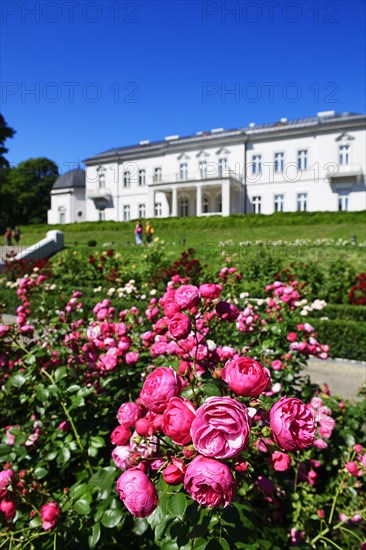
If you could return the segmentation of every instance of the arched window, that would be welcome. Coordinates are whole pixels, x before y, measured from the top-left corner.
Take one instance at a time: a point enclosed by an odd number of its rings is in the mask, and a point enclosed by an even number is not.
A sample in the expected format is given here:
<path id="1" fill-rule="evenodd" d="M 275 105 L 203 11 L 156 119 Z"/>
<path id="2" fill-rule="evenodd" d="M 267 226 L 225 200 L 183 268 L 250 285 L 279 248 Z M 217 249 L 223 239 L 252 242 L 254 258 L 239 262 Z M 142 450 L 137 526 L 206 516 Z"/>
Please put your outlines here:
<path id="1" fill-rule="evenodd" d="M 189 212 L 189 201 L 187 197 L 182 197 L 179 202 L 180 217 L 184 217 L 188 216 Z"/>

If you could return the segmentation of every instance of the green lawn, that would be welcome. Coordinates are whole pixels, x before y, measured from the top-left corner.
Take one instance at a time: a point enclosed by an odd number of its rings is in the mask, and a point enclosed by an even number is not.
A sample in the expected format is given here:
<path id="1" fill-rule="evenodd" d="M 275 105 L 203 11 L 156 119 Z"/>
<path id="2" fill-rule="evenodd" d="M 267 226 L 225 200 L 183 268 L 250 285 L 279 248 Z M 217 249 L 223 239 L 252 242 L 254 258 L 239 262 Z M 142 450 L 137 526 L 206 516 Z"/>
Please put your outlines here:
<path id="1" fill-rule="evenodd" d="M 307 213 L 279 213 L 268 216 L 258 215 L 238 215 L 227 217 L 202 217 L 154 219 L 155 237 L 165 241 L 167 254 L 172 257 L 177 257 L 180 252 L 190 247 L 195 249 L 199 258 L 210 263 L 224 251 L 228 253 L 239 253 L 245 260 L 245 253 L 239 247 L 239 243 L 243 241 L 285 241 L 326 239 L 324 238 L 350 240 L 352 235 L 356 236 L 358 243 L 364 243 L 366 239 L 365 212 Z M 65 233 L 65 244 L 70 247 L 87 244 L 91 238 L 101 245 L 108 243 L 124 248 L 133 246 L 135 222 L 130 222 L 88 222 L 58 226 L 41 225 L 22 227 L 22 245 L 32 244 L 43 238 L 48 230 L 59 229 Z M 336 247 L 331 250 L 320 245 L 305 249 L 308 257 L 317 261 L 329 261 L 347 251 L 347 258 L 352 259 L 362 271 L 365 267 L 365 248 L 348 247 L 345 249 Z M 268 250 L 273 249 L 274 254 L 287 254 L 290 260 L 298 258 L 305 251 L 304 247 L 287 248 L 281 247 L 272 248 L 268 244 Z M 233 242 L 223 248 L 220 243 L 229 240 Z M 254 244 L 250 252 L 258 253 Z"/>

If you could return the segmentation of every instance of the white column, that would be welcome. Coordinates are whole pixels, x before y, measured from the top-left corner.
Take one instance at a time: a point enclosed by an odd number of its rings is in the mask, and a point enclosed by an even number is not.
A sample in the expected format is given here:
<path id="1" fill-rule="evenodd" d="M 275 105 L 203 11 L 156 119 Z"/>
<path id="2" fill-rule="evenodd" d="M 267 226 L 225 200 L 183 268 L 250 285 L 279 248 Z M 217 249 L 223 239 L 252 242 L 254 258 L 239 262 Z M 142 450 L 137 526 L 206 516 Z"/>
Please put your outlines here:
<path id="1" fill-rule="evenodd" d="M 228 178 L 223 180 L 221 185 L 222 201 L 222 215 L 225 216 L 229 216 L 230 214 L 230 179 Z"/>
<path id="2" fill-rule="evenodd" d="M 177 198 L 177 187 L 175 186 L 173 187 L 172 188 L 172 197 L 171 212 L 171 216 L 173 217 L 177 217 L 178 213 L 177 215 L 178 210 L 177 203 L 178 199 Z"/>
<path id="3" fill-rule="evenodd" d="M 154 218 L 155 216 L 155 192 L 153 189 L 149 189 L 148 192 L 147 206 L 146 215 L 147 218 Z"/>
<path id="4" fill-rule="evenodd" d="M 197 185 L 196 190 L 196 216 L 201 216 L 202 214 L 202 187 L 199 185 Z"/>

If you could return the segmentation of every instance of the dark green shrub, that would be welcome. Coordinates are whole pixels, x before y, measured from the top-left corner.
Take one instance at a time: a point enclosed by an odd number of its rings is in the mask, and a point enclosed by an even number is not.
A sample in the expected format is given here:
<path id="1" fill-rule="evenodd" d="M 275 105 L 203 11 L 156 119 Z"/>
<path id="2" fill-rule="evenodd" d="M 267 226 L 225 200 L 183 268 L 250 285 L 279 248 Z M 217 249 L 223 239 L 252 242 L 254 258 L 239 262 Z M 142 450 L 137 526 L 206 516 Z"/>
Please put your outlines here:
<path id="1" fill-rule="evenodd" d="M 342 358 L 361 361 L 365 361 L 366 357 L 366 324 L 351 321 L 341 320 L 331 320 L 308 319 L 308 322 L 316 328 L 317 338 L 321 341 L 327 342 L 330 347 L 329 356 L 335 358 Z"/>

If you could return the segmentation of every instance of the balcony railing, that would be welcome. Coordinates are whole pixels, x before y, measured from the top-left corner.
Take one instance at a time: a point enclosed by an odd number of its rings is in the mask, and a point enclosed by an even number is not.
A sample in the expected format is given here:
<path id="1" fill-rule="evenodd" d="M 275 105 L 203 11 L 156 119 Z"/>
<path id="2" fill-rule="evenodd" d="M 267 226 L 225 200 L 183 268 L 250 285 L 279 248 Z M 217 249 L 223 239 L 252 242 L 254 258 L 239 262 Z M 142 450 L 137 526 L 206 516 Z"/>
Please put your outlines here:
<path id="1" fill-rule="evenodd" d="M 87 190 L 87 195 L 86 193 L 87 198 L 89 198 L 93 200 L 103 200 L 103 199 L 107 201 L 111 198 L 112 194 L 110 189 L 104 188 L 99 188 L 95 189 Z"/>
<path id="2" fill-rule="evenodd" d="M 348 164 L 340 165 L 335 163 L 328 167 L 327 172 L 327 178 L 331 180 L 335 180 L 341 178 L 359 177 L 362 176 L 362 170 L 361 165 L 357 164 Z"/>
<path id="3" fill-rule="evenodd" d="M 151 180 L 151 184 L 162 184 L 180 182 L 212 182 L 216 180 L 234 179 L 238 181 L 242 181 L 242 176 L 233 170 L 228 169 L 220 171 L 218 170 L 212 172 L 208 170 L 205 174 L 199 171 L 193 172 L 188 172 L 185 174 L 177 173 L 161 175 L 162 176 L 153 176 Z"/>

